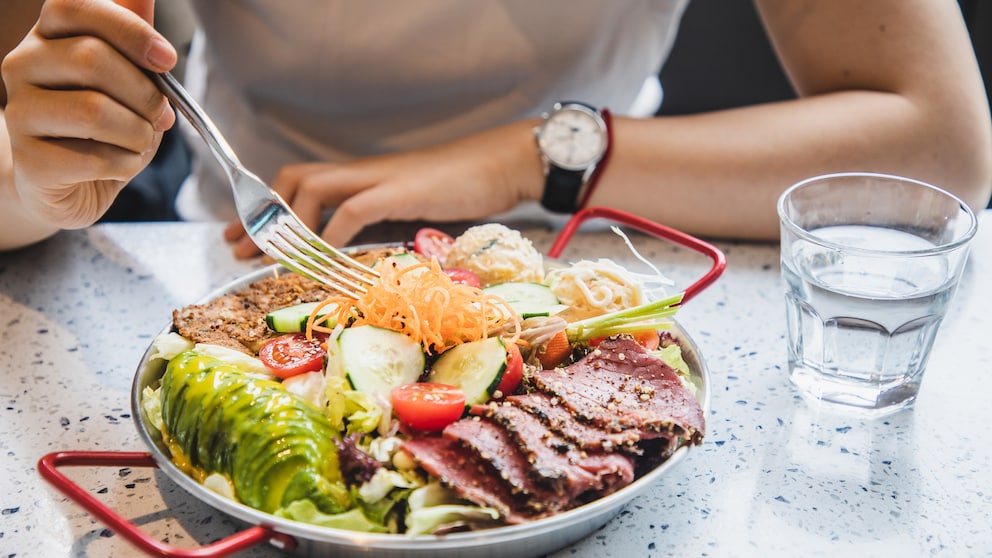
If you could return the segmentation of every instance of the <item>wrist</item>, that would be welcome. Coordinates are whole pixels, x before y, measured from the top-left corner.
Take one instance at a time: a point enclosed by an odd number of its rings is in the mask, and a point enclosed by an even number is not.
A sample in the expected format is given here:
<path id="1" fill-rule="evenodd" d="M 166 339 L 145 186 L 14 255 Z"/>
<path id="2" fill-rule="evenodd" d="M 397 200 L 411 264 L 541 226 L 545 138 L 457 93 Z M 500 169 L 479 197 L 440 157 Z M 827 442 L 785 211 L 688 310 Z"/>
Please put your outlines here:
<path id="1" fill-rule="evenodd" d="M 599 109 L 580 102 L 567 101 L 555 103 L 553 110 L 543 116 L 543 122 L 534 131 L 539 158 L 543 164 L 544 176 L 544 186 L 540 201 L 543 208 L 556 213 L 574 213 L 586 204 L 606 163 L 610 145 L 610 112 L 606 109 Z"/>
<path id="2" fill-rule="evenodd" d="M 545 182 L 545 172 L 540 155 L 535 149 L 533 129 L 541 123 L 541 119 L 535 118 L 519 122 L 520 128 L 514 131 L 514 159 L 512 177 L 509 181 L 517 192 L 518 201 L 538 202 L 542 198 Z"/>

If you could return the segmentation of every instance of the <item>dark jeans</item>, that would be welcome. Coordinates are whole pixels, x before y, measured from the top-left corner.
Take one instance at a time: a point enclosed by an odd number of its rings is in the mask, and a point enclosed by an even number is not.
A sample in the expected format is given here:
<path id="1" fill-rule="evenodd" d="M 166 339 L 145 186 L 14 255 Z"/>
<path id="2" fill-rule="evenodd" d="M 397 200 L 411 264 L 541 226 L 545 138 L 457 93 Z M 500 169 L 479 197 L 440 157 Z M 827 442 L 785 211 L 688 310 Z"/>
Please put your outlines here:
<path id="1" fill-rule="evenodd" d="M 123 189 L 105 215 L 101 218 L 100 222 L 143 221 L 170 221 L 179 219 L 175 207 L 175 200 L 180 186 L 190 171 L 190 154 L 176 127 L 166 132 L 158 152 L 150 164 Z"/>

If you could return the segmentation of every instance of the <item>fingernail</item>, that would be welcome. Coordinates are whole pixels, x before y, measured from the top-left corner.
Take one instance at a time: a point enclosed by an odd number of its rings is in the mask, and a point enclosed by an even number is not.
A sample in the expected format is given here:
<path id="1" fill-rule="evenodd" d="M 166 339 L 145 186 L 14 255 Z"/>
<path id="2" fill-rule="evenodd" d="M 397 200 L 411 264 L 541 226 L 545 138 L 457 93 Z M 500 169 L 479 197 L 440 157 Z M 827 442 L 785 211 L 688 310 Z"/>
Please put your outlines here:
<path id="1" fill-rule="evenodd" d="M 154 131 L 164 131 L 170 128 L 173 124 L 175 120 L 175 115 L 171 106 L 166 102 L 163 109 L 153 124 Z"/>
<path id="2" fill-rule="evenodd" d="M 176 54 L 174 49 L 170 43 L 160 38 L 153 38 L 146 54 L 146 60 L 155 70 L 164 71 L 169 70 L 176 64 Z"/>
<path id="3" fill-rule="evenodd" d="M 157 150 L 160 144 L 161 133 L 156 133 L 153 140 L 145 150 L 141 152 L 141 156 L 153 155 Z"/>

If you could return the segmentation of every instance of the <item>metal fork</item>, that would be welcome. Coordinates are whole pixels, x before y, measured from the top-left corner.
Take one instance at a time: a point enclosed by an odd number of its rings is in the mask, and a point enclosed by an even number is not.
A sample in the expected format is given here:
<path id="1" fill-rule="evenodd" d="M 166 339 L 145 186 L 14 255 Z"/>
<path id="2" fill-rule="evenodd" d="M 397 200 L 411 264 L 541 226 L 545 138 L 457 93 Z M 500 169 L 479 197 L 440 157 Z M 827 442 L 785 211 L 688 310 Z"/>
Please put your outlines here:
<path id="1" fill-rule="evenodd" d="M 378 273 L 328 244 L 305 225 L 279 195 L 241 163 L 233 149 L 210 118 L 175 78 L 170 73 L 150 74 L 158 86 L 174 106 L 199 133 L 227 174 L 231 185 L 238 214 L 247 233 L 262 251 L 290 270 L 328 286 L 345 295 L 356 299 L 366 291 L 365 285 L 372 284 Z"/>

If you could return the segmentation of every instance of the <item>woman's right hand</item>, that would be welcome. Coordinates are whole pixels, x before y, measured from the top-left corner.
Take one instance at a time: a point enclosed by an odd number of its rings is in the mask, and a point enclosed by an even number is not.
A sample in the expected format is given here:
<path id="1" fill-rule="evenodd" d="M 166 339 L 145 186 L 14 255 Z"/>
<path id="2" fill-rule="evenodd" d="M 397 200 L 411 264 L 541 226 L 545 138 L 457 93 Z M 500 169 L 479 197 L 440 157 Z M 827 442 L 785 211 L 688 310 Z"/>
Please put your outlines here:
<path id="1" fill-rule="evenodd" d="M 8 96 L 5 114 L 11 147 L 16 191 L 25 210 L 38 220 L 61 229 L 83 228 L 97 221 L 109 207 L 118 193 L 153 157 L 164 132 L 175 123 L 175 115 L 167 101 L 143 70 L 158 72 L 170 70 L 178 59 L 175 49 L 151 26 L 152 0 L 132 0 L 115 3 L 108 0 L 50 0 L 43 6 L 38 22 L 16 48 L 3 60 L 2 73 Z"/>

